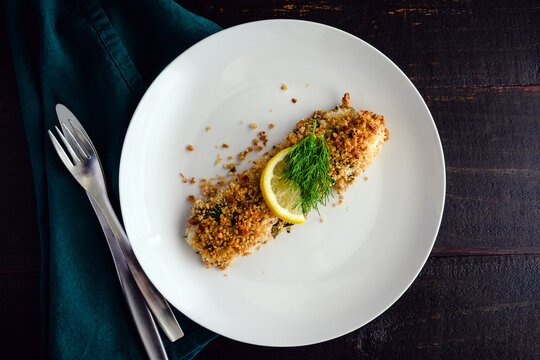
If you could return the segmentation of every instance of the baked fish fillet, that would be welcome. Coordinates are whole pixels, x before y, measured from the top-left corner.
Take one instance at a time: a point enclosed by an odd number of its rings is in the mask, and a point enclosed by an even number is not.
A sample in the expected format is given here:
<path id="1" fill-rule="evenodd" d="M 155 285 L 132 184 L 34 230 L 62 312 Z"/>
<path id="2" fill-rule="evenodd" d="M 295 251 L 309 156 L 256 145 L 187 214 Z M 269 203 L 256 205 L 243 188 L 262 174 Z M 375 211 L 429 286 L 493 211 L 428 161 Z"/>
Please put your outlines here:
<path id="1" fill-rule="evenodd" d="M 286 227 L 290 225 L 277 218 L 266 205 L 259 187 L 261 173 L 269 160 L 281 150 L 292 146 L 312 133 L 313 123 L 317 120 L 316 135 L 324 135 L 330 154 L 330 175 L 335 181 L 335 188 L 340 195 L 369 166 L 380 151 L 384 141 L 388 139 L 388 132 L 384 124 L 384 117 L 367 111 L 356 111 L 349 105 L 349 94 L 345 94 L 341 105 L 330 111 L 315 111 L 312 116 L 298 122 L 295 129 L 291 131 L 282 143 L 256 160 L 250 169 L 233 177 L 229 182 L 220 188 L 210 185 L 206 187 L 203 195 L 194 202 L 186 232 L 186 240 L 201 257 L 208 268 L 217 267 L 223 270 L 230 266 L 237 257 L 250 254 L 258 247 L 273 238 Z"/>

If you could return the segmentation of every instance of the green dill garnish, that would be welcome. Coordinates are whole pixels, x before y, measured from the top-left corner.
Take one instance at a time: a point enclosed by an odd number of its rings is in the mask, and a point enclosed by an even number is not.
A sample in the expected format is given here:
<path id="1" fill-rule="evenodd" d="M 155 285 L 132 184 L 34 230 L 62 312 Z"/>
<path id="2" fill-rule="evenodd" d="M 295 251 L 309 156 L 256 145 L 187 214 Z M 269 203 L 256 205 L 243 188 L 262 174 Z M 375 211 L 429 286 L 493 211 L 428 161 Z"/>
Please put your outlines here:
<path id="1" fill-rule="evenodd" d="M 324 138 L 324 134 L 318 136 L 314 134 L 317 126 L 317 120 L 314 121 L 312 133 L 291 148 L 286 157 L 283 179 L 287 181 L 300 190 L 300 202 L 294 206 L 300 206 L 304 215 L 307 215 L 310 210 L 315 209 L 319 213 L 318 207 L 319 203 L 325 206 L 331 194 L 331 187 L 336 182 L 329 176 L 330 164 L 330 159 L 328 147 Z"/>
<path id="2" fill-rule="evenodd" d="M 280 232 L 278 226 L 279 226 L 278 224 L 274 224 L 271 229 L 272 236 L 275 238 Z"/>
<path id="3" fill-rule="evenodd" d="M 215 221 L 219 223 L 220 221 L 220 217 L 222 213 L 222 206 L 218 204 L 211 209 L 207 211 L 208 215 L 214 219 Z"/>

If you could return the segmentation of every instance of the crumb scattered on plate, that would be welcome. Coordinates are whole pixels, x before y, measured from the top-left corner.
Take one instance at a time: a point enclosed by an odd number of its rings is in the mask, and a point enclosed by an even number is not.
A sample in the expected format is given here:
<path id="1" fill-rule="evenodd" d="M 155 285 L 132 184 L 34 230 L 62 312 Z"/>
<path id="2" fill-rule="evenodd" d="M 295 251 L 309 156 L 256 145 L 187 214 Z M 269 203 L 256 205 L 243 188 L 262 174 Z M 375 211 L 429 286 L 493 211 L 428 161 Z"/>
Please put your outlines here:
<path id="1" fill-rule="evenodd" d="M 291 100 L 293 103 L 297 103 L 298 100 L 296 98 L 292 98 Z"/>
<path id="2" fill-rule="evenodd" d="M 191 145 L 188 145 L 187 148 L 188 151 L 193 151 L 194 149 L 195 148 Z"/>
<path id="3" fill-rule="evenodd" d="M 230 164 L 225 164 L 223 167 L 228 170 L 234 172 L 236 171 L 236 165 L 233 163 L 228 163 Z"/>
<path id="4" fill-rule="evenodd" d="M 260 131 L 258 134 L 260 141 L 264 142 L 263 143 L 263 146 L 266 146 L 268 141 L 267 136 L 265 131 Z"/>
<path id="5" fill-rule="evenodd" d="M 250 123 L 250 127 L 253 129 L 255 129 L 259 126 L 257 124 L 253 123 L 251 125 Z"/>
<path id="6" fill-rule="evenodd" d="M 181 172 L 180 175 L 184 183 L 187 183 L 189 181 Z"/>
<path id="7" fill-rule="evenodd" d="M 286 84 L 284 84 L 286 83 L 282 84 L 281 89 L 282 90 L 287 90 L 288 88 Z"/>
<path id="8" fill-rule="evenodd" d="M 207 132 L 210 131 L 211 127 L 209 126 L 207 126 L 206 129 Z"/>

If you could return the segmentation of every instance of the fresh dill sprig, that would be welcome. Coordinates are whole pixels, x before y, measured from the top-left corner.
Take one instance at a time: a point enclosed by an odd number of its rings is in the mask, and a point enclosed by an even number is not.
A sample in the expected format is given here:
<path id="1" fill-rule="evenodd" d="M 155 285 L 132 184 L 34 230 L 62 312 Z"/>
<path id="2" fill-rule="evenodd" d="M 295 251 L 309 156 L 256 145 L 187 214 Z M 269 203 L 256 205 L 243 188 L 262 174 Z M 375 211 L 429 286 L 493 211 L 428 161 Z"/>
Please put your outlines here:
<path id="1" fill-rule="evenodd" d="M 319 213 L 318 206 L 320 204 L 325 205 L 331 195 L 331 187 L 336 182 L 329 176 L 330 164 L 329 150 L 323 135 L 315 136 L 315 132 L 317 125 L 317 120 L 315 119 L 312 133 L 291 148 L 287 155 L 285 162 L 284 174 L 283 179 L 300 190 L 300 202 L 295 206 L 300 206 L 304 215 L 307 215 L 310 210 L 315 209 Z"/>

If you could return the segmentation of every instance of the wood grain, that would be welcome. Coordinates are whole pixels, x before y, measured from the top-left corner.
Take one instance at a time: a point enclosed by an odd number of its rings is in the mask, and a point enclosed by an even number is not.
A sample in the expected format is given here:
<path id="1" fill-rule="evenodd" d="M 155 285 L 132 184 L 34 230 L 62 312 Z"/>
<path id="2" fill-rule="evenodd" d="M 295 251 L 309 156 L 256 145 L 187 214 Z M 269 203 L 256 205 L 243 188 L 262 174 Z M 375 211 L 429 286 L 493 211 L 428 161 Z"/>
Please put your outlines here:
<path id="1" fill-rule="evenodd" d="M 40 333 L 40 300 L 39 296 L 40 284 L 40 251 L 37 227 L 36 207 L 28 152 L 9 48 L 4 26 L 4 16 L 0 13 L 0 45 L 2 49 L 0 56 L 0 195 L 2 202 L 0 209 L 0 320 L 0 359 L 37 359 L 39 355 Z"/>
<path id="2" fill-rule="evenodd" d="M 462 0 L 433 2 L 428 0 L 369 2 L 349 0 L 238 0 L 177 0 L 181 5 L 226 27 L 250 21 L 272 18 L 294 18 L 321 22 L 347 31 L 365 40 L 383 52 L 400 67 L 419 89 L 432 113 L 440 134 L 445 155 L 447 175 L 447 196 L 441 229 L 432 254 L 420 276 L 400 300 L 381 316 L 363 328 L 334 340 L 311 346 L 294 348 L 270 348 L 247 345 L 221 337 L 209 345 L 197 358 L 281 359 L 540 359 L 540 197 L 540 64 L 540 8 L 537 1 L 474 1 Z M 0 14 L 0 124 L 0 193 L 4 206 L 0 207 L 0 358 L 36 359 L 39 345 L 39 248 L 30 164 L 4 23 L 4 14 Z"/>
<path id="3" fill-rule="evenodd" d="M 250 21 L 272 18 L 295 18 L 319 22 L 339 28 L 360 37 L 384 53 L 402 69 L 417 86 L 441 87 L 458 86 L 538 85 L 540 77 L 538 61 L 540 57 L 539 30 L 540 8 L 537 1 L 529 0 L 516 2 L 508 1 L 446 1 L 438 2 L 426 0 L 370 1 L 359 2 L 355 0 L 332 1 L 302 0 L 272 0 L 268 1 L 246 0 L 235 1 L 219 0 L 176 0 L 184 7 L 202 16 L 207 17 L 224 27 L 228 27 Z"/>
<path id="4" fill-rule="evenodd" d="M 447 174 L 447 192 L 444 216 L 435 248 L 435 254 L 470 254 L 508 252 L 540 254 L 540 151 L 538 111 L 540 107 L 540 86 L 501 87 L 429 88 L 420 89 L 432 113 L 438 128 L 444 150 Z"/>

